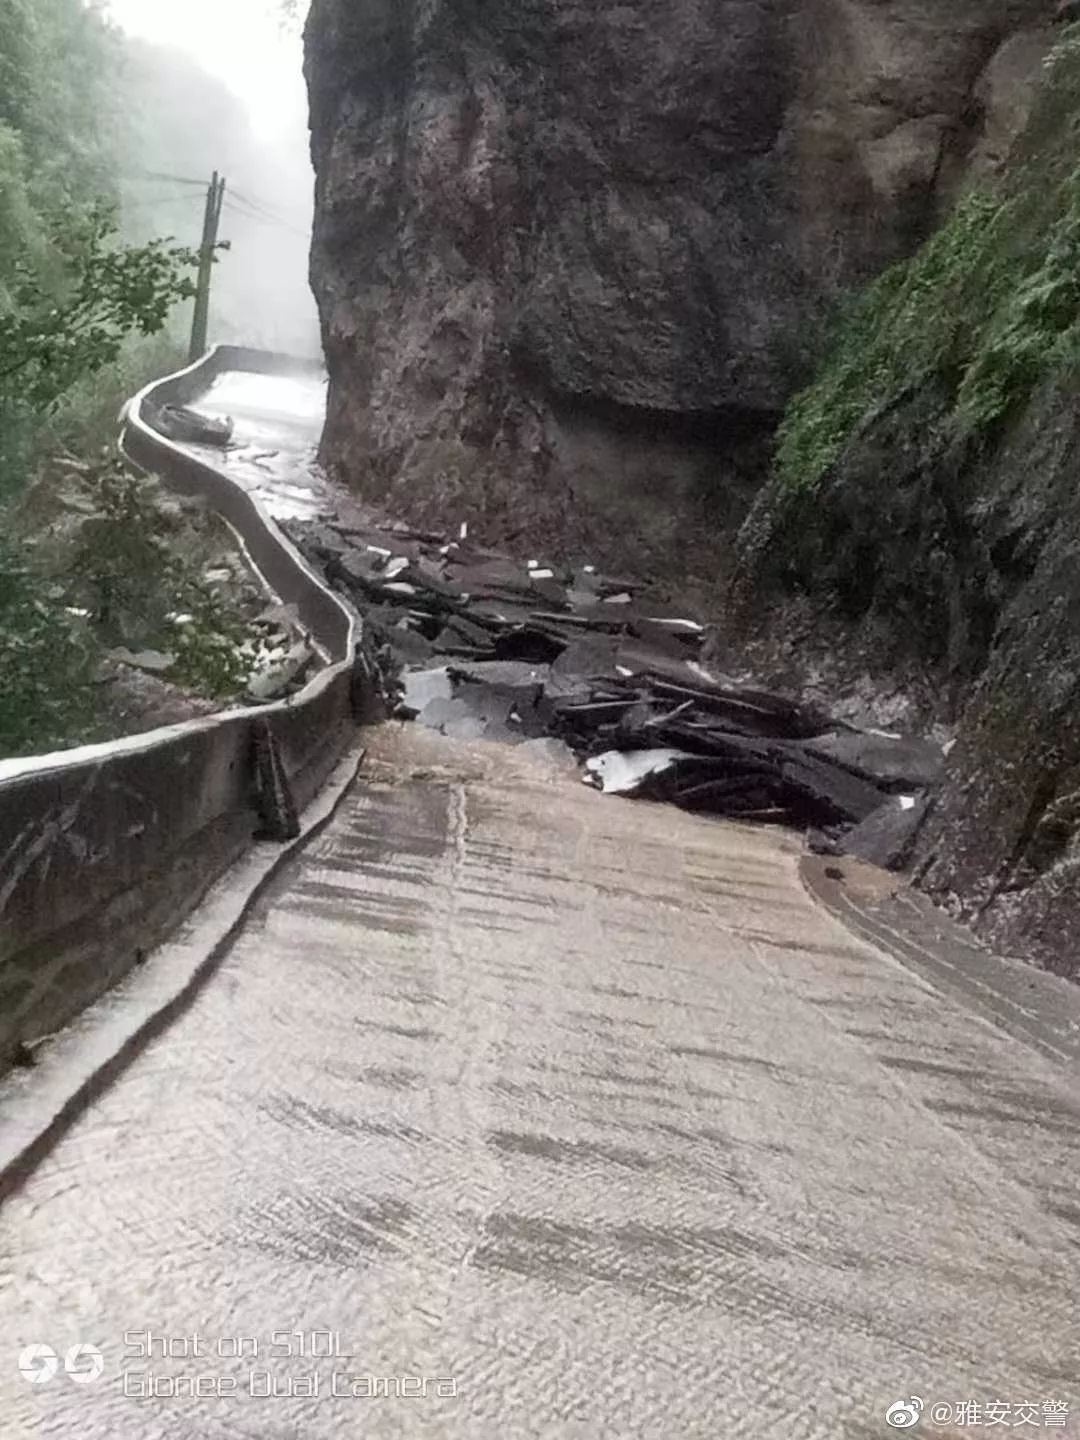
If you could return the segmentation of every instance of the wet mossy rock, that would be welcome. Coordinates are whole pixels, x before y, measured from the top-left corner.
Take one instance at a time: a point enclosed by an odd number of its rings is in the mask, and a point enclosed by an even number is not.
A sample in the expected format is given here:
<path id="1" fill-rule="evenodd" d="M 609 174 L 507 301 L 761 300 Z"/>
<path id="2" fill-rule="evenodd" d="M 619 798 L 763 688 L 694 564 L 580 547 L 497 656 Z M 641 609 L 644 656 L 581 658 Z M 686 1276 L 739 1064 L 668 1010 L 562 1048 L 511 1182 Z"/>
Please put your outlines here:
<path id="1" fill-rule="evenodd" d="M 886 621 L 898 652 L 921 657 L 949 688 L 961 727 L 945 794 L 922 841 L 921 883 L 972 919 L 1000 946 L 1037 957 L 1060 972 L 1080 975 L 1080 360 L 1080 30 L 1072 25 L 1049 57 L 1031 118 L 996 186 L 970 192 L 914 259 L 889 271 L 852 303 L 814 384 L 791 403 L 781 429 L 774 475 L 743 529 L 734 604 L 760 612 L 768 595 L 800 589 L 854 620 L 873 615 Z"/>

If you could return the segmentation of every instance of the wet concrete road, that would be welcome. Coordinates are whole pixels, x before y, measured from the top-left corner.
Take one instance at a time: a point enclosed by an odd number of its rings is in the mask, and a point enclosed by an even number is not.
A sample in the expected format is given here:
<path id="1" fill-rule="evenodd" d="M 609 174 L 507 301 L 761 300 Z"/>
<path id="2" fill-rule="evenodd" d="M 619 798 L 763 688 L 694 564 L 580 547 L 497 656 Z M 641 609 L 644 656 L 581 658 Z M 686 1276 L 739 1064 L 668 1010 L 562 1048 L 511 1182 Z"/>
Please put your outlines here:
<path id="1" fill-rule="evenodd" d="M 234 422 L 233 443 L 225 453 L 217 447 L 185 446 L 256 495 L 268 513 L 277 519 L 313 519 L 327 506 L 329 493 L 324 476 L 316 464 L 316 453 L 325 417 L 327 381 L 316 373 L 273 376 L 241 371 L 226 371 L 217 376 L 209 389 L 189 402 L 191 408 L 214 418 L 230 417 Z"/>
<path id="2" fill-rule="evenodd" d="M 448 742 L 418 729 L 378 731 L 364 779 L 332 824 L 288 870 L 192 1011 L 135 1063 L 0 1215 L 0 1432 L 6 1440 L 332 1440 L 425 1436 L 475 1440 L 781 1436 L 793 1440 L 886 1436 L 885 1409 L 913 1392 L 929 1404 L 993 1403 L 1024 1415 L 1053 1401 L 1075 1412 L 1062 1434 L 1080 1433 L 1078 1351 L 1080 1113 L 1067 1076 L 933 991 L 817 910 L 799 887 L 792 839 L 602 797 L 518 750 Z M 99 1345 L 106 1369 L 99 1381 L 27 1384 L 16 1362 L 29 1343 Z M 172 1342 L 172 1360 L 140 1358 L 145 1331 Z M 295 1352 L 328 1349 L 327 1330 L 353 1358 L 307 1358 Z"/>

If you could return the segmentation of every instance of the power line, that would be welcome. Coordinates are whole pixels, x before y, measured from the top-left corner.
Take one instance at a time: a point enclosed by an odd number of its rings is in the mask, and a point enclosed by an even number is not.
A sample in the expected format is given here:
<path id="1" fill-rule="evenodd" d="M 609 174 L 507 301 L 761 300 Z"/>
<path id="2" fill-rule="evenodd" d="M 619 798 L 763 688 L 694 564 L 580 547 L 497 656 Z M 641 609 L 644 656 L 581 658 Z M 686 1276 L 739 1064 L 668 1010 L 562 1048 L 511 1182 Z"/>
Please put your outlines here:
<path id="1" fill-rule="evenodd" d="M 233 198 L 248 206 L 252 209 L 263 213 L 271 219 L 283 219 L 280 215 L 269 203 L 259 200 L 251 200 L 233 188 L 231 192 Z"/>
<path id="2" fill-rule="evenodd" d="M 246 220 L 266 225 L 272 225 L 284 229 L 306 241 L 310 239 L 309 233 L 290 223 L 280 218 L 262 214 L 256 211 L 244 208 L 231 202 L 227 195 L 224 206 L 233 213 Z"/>
<path id="3" fill-rule="evenodd" d="M 121 209 L 126 212 L 183 204 L 199 201 L 202 197 L 199 193 L 180 196 L 159 196 L 131 202 L 122 202 Z"/>
<path id="4" fill-rule="evenodd" d="M 136 175 L 125 177 L 131 179 L 146 179 L 197 186 L 204 190 L 208 187 L 208 182 L 205 178 L 201 179 L 190 177 L 177 176 L 167 173 L 146 170 L 142 170 Z"/>
<path id="5" fill-rule="evenodd" d="M 241 202 L 254 212 L 282 225 L 289 226 L 295 224 L 288 217 L 275 207 L 261 201 L 253 201 L 234 190 L 231 193 L 233 198 Z"/>
<path id="6" fill-rule="evenodd" d="M 225 198 L 225 206 L 239 217 L 259 223 L 275 225 L 288 231 L 306 241 L 310 239 L 310 232 L 299 227 L 266 202 L 248 197 L 230 187 Z M 134 181 L 148 181 L 189 187 L 191 193 L 182 196 L 166 197 L 137 201 L 124 207 L 130 210 L 198 199 L 206 190 L 206 181 L 164 172 L 145 170 L 125 178 Z"/>
<path id="7" fill-rule="evenodd" d="M 292 222 L 270 203 L 257 197 L 253 199 L 230 187 L 228 197 L 262 218 L 284 226 L 290 226 Z M 141 179 L 197 187 L 203 192 L 206 188 L 207 182 L 193 177 L 180 176 L 165 172 L 143 170 L 136 176 L 127 177 L 133 179 Z"/>
<path id="8" fill-rule="evenodd" d="M 138 174 L 125 177 L 131 179 L 147 179 L 200 187 L 205 189 L 208 183 L 206 179 L 174 175 L 170 173 L 146 170 L 140 170 Z M 258 210 L 275 219 L 284 219 L 280 211 L 270 202 L 257 197 L 251 198 L 240 193 L 233 186 L 228 191 L 230 196 L 253 209 Z"/>
<path id="9" fill-rule="evenodd" d="M 230 195 L 231 208 L 248 218 L 267 223 L 278 224 L 285 223 L 280 218 L 256 209 L 244 203 L 239 203 Z"/>
<path id="10" fill-rule="evenodd" d="M 160 184 L 162 181 L 123 180 L 121 188 L 139 194 L 147 194 L 148 184 Z M 203 183 L 198 186 L 193 182 L 184 188 L 182 194 L 206 194 L 206 187 Z M 166 190 L 151 190 L 150 194 L 176 194 L 177 186 L 171 186 Z"/>

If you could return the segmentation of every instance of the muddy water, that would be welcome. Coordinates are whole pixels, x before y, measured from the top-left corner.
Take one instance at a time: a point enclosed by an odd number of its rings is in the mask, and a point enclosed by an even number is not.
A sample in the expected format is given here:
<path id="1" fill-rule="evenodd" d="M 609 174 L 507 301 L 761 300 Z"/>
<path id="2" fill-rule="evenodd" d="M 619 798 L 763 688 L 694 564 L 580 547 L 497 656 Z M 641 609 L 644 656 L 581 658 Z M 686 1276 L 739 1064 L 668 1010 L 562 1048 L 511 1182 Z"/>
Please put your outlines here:
<path id="1" fill-rule="evenodd" d="M 193 1010 L 143 1056 L 0 1216 L 0 1433 L 9 1440 L 332 1440 L 431 1436 L 452 1440 L 882 1436 L 887 1406 L 912 1392 L 932 1402 L 1080 1402 L 1076 1372 L 1077 1214 L 1069 1209 L 1080 1150 L 1080 1118 L 1050 1069 L 836 926 L 800 890 L 789 839 L 602 797 L 519 753 L 388 727 L 375 736 L 367 778 L 330 828 L 283 877 Z M 83 1385 L 64 1375 L 31 1386 L 16 1367 L 22 1347 L 98 1345 L 105 1373 Z"/>

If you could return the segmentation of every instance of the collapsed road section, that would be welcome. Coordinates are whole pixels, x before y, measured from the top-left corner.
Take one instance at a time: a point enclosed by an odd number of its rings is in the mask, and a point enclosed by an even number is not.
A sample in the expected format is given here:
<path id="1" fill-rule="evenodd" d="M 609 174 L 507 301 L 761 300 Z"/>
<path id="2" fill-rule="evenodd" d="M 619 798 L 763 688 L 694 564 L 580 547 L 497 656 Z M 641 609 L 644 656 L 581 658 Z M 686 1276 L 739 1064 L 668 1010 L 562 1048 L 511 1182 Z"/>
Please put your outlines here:
<path id="1" fill-rule="evenodd" d="M 857 729 L 800 700 L 743 685 L 702 664 L 703 624 L 653 597 L 637 580 L 600 575 L 592 565 L 521 564 L 470 542 L 465 524 L 455 539 L 355 515 L 320 521 L 293 519 L 287 528 L 303 552 L 360 611 L 381 648 L 383 680 L 390 710 L 453 737 L 525 743 L 547 737 L 567 746 L 585 767 L 584 779 L 605 791 L 644 796 L 729 817 L 802 827 L 818 851 L 849 853 L 892 869 L 904 866 L 943 774 L 944 753 L 934 741 Z"/>

